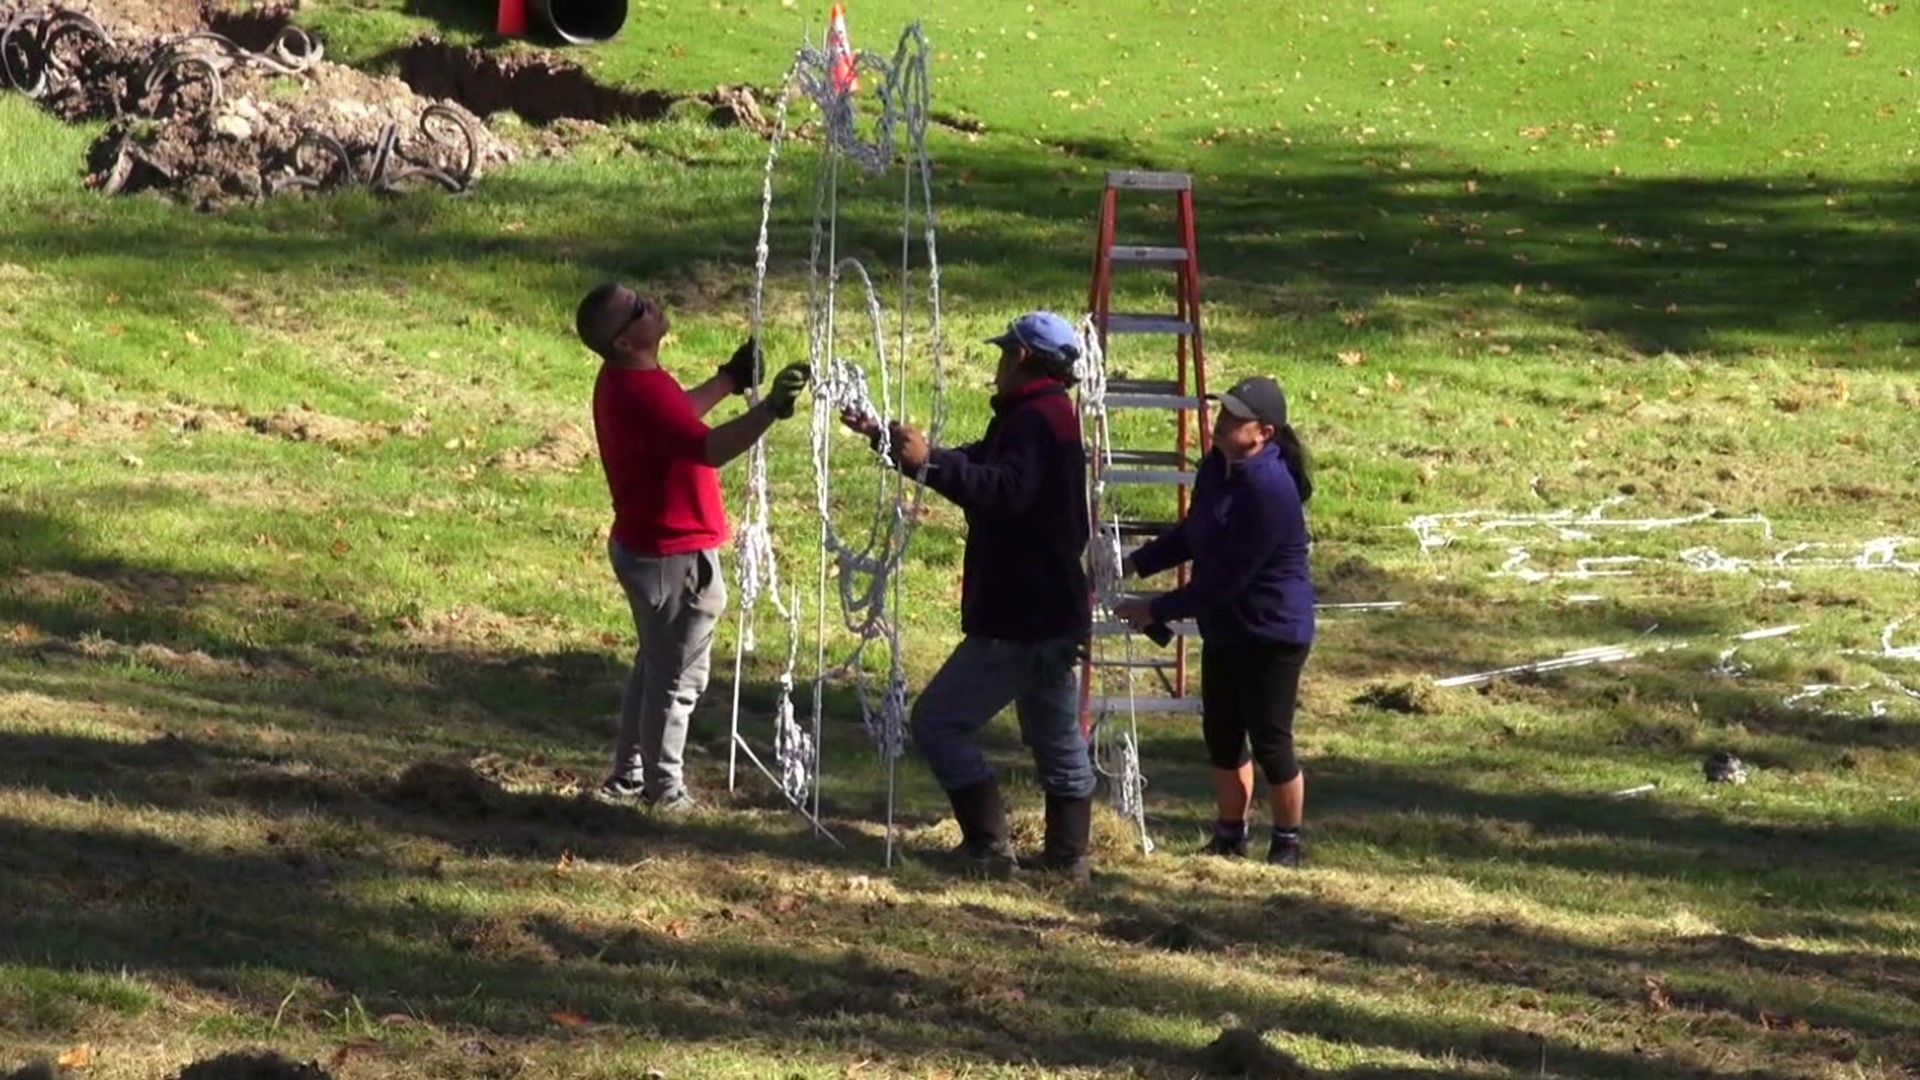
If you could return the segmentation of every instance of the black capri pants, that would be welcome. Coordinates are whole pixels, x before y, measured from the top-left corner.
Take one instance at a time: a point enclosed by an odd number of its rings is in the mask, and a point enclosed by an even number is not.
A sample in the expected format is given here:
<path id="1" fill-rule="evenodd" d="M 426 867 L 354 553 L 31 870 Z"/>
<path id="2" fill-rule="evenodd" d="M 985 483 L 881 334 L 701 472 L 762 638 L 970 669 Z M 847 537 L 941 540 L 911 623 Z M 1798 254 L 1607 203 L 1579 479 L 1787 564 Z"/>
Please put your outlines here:
<path id="1" fill-rule="evenodd" d="M 1257 762 L 1270 785 L 1289 783 L 1301 773 L 1295 754 L 1293 724 L 1302 672 L 1311 648 L 1310 644 L 1255 641 L 1228 643 L 1202 642 L 1202 731 L 1211 764 L 1217 769 L 1236 770 L 1250 761 Z"/>

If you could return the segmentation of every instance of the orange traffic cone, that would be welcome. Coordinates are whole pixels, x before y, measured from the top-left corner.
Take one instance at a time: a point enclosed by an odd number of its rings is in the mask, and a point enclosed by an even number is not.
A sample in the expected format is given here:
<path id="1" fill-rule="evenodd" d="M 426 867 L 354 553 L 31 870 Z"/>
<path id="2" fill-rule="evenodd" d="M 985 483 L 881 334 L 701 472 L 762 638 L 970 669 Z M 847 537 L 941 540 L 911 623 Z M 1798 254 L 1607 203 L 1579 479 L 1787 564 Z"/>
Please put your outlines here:
<path id="1" fill-rule="evenodd" d="M 840 93 L 850 93 L 857 90 L 858 84 L 854 59 L 847 30 L 843 6 L 836 2 L 831 9 L 827 46 L 830 59 L 830 76 L 835 90 Z"/>
<path id="2" fill-rule="evenodd" d="M 526 34 L 527 24 L 527 0 L 498 0 L 496 31 L 501 37 L 518 37 Z"/>

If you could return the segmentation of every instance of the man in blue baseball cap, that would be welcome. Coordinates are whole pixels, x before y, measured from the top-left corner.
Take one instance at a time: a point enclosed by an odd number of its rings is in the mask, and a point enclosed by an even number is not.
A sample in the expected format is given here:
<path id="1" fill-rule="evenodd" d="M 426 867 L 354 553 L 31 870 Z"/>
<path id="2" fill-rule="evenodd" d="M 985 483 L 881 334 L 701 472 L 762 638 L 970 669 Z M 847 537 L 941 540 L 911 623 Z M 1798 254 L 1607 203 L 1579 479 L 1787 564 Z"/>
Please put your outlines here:
<path id="1" fill-rule="evenodd" d="M 949 797 L 964 838 L 958 852 L 979 869 L 1002 873 L 1016 868 L 1005 801 L 977 738 L 980 730 L 1010 703 L 1016 708 L 1023 741 L 1032 751 L 1046 800 L 1046 834 L 1036 867 L 1086 882 L 1094 776 L 1088 744 L 1079 720 L 1079 662 L 1090 628 L 1089 591 L 1082 561 L 1089 534 L 1085 487 L 1086 461 L 1077 408 L 1070 395 L 1082 346 L 1073 326 L 1056 313 L 1037 311 L 1023 315 L 987 343 L 1000 347 L 992 419 L 980 441 L 952 448 L 932 448 L 920 431 L 893 423 L 885 431 L 895 466 L 964 509 L 967 525 L 961 610 L 964 639 L 916 700 L 910 721 L 914 740 Z M 883 430 L 871 419 L 848 413 L 842 421 L 878 446 Z"/>

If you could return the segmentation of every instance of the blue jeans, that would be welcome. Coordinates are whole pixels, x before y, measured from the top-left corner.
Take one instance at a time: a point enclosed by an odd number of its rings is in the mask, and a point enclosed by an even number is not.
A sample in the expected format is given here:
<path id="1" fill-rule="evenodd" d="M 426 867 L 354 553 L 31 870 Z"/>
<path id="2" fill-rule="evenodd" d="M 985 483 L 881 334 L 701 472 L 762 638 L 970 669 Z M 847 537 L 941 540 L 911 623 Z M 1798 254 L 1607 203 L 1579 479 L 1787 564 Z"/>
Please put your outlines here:
<path id="1" fill-rule="evenodd" d="M 1029 643 L 967 636 L 916 699 L 910 716 L 913 737 L 939 783 L 950 792 L 992 780 L 994 773 L 978 744 L 976 733 L 1009 704 L 1015 705 L 1023 742 L 1032 751 L 1043 791 L 1064 798 L 1083 798 L 1092 795 L 1096 783 L 1089 746 L 1079 720 L 1078 638 Z"/>

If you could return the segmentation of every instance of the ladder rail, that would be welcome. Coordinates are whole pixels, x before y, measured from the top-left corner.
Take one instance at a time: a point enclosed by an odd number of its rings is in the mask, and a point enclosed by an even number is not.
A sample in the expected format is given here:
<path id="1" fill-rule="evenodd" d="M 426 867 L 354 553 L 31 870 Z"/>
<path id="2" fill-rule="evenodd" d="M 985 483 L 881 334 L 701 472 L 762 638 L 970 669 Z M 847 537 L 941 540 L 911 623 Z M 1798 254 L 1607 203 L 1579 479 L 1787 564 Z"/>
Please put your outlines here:
<path id="1" fill-rule="evenodd" d="M 1149 392 L 1154 380 L 1110 380 L 1109 390 L 1135 382 L 1140 393 L 1108 393 L 1109 406 L 1128 408 L 1172 408 L 1176 417 L 1175 460 L 1197 472 L 1198 460 L 1211 451 L 1212 435 L 1206 386 L 1197 237 L 1191 174 L 1180 173 L 1109 171 L 1101 198 L 1087 308 L 1104 354 L 1113 333 L 1172 334 L 1176 340 L 1176 378 L 1152 386 L 1172 390 L 1172 394 Z M 1163 474 L 1159 471 L 1106 467 L 1109 454 L 1140 458 L 1163 456 L 1166 451 L 1115 451 L 1110 428 L 1103 425 L 1093 433 L 1088 504 L 1090 532 L 1105 542 L 1103 491 L 1109 483 L 1170 482 L 1175 486 L 1176 524 L 1190 511 L 1192 474 Z M 1116 243 L 1120 190 L 1173 194 L 1180 247 Z M 1115 265 L 1171 267 L 1175 272 L 1175 315 L 1116 315 L 1111 308 Z M 1175 633 L 1171 663 L 1128 665 L 1132 667 L 1173 667 L 1172 702 L 1199 704 L 1188 696 L 1189 662 L 1187 640 L 1191 624 L 1180 624 Z M 1113 664 L 1096 664 L 1090 640 L 1082 666 L 1081 703 L 1083 730 L 1090 725 L 1096 668 L 1114 668 Z M 1177 572 L 1177 585 L 1186 585 L 1191 570 L 1183 564 Z M 1089 595 L 1089 608 L 1097 609 L 1099 596 Z M 1110 631 L 1117 624 L 1102 623 Z"/>

